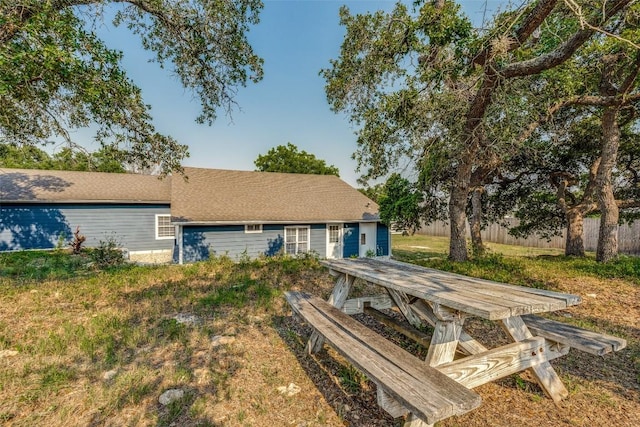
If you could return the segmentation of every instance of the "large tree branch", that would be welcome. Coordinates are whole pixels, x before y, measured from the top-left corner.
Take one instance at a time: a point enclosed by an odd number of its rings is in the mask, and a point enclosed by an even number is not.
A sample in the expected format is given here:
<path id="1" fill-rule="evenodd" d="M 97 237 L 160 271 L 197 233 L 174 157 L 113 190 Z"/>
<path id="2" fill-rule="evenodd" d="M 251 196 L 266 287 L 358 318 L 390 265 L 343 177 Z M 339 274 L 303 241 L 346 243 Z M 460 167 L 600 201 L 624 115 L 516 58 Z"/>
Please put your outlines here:
<path id="1" fill-rule="evenodd" d="M 633 88 L 635 86 L 634 83 L 636 80 L 640 71 L 640 51 L 636 51 L 636 55 L 631 68 L 631 72 L 627 76 L 622 84 L 620 88 L 619 93 L 626 94 L 630 92 Z M 627 67 L 624 68 L 627 69 Z"/>
<path id="2" fill-rule="evenodd" d="M 638 200 L 617 200 L 616 203 L 619 209 L 621 209 L 640 208 L 640 201 Z"/>
<path id="3" fill-rule="evenodd" d="M 152 15 L 166 22 L 171 22 L 163 15 L 161 10 L 152 8 L 148 2 L 143 0 L 55 0 L 49 3 L 37 0 L 31 3 L 13 6 L 5 10 L 0 10 L 3 15 L 5 23 L 0 26 L 0 46 L 11 40 L 23 27 L 25 23 L 40 13 L 46 12 L 51 13 L 56 13 L 70 7 L 103 3 L 129 3 Z"/>
<path id="4" fill-rule="evenodd" d="M 510 64 L 504 67 L 500 70 L 500 74 L 505 78 L 509 78 L 520 77 L 537 74 L 561 64 L 568 59 L 596 32 L 595 25 L 593 25 L 579 30 L 572 36 L 553 51 L 535 58 L 528 60 Z M 606 7 L 604 14 L 599 21 L 601 26 L 611 18 L 635 0 L 614 0 L 606 3 Z"/>
<path id="5" fill-rule="evenodd" d="M 507 51 L 511 51 L 522 45 L 530 36 L 542 23 L 549 15 L 556 5 L 559 0 L 543 0 L 538 3 L 531 12 L 530 12 L 516 31 L 507 50 Z M 474 58 L 472 62 L 483 67 L 491 55 L 492 46 L 490 45 L 486 47 Z"/>
<path id="6" fill-rule="evenodd" d="M 522 77 L 537 74 L 561 64 L 567 60 L 593 35 L 595 31 L 590 29 L 583 29 L 578 31 L 571 37 L 563 43 L 555 50 L 546 54 L 528 60 L 510 64 L 506 66 L 499 71 L 504 78 Z"/>

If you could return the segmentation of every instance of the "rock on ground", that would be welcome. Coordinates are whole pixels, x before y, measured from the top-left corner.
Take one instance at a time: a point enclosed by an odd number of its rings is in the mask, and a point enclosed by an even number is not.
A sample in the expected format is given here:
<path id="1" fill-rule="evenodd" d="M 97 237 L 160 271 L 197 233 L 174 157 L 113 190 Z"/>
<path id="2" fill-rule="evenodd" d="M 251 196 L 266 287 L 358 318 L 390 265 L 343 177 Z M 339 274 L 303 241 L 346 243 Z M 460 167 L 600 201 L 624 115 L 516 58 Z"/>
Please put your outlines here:
<path id="1" fill-rule="evenodd" d="M 183 398 L 184 396 L 184 391 L 180 389 L 169 389 L 162 394 L 159 398 L 159 403 L 166 406 L 174 402 Z"/>

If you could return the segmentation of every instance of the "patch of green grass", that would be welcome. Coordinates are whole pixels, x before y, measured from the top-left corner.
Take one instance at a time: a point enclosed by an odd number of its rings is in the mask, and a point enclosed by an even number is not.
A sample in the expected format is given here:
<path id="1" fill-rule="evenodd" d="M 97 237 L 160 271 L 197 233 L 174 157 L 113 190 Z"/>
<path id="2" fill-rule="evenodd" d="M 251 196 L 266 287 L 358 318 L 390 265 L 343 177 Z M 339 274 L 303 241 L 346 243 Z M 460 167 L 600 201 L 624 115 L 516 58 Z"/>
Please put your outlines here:
<path id="1" fill-rule="evenodd" d="M 68 384 L 77 378 L 77 374 L 71 367 L 62 365 L 49 365 L 42 370 L 40 383 L 43 388 L 56 391 Z"/>
<path id="2" fill-rule="evenodd" d="M 640 257 L 624 256 L 620 256 L 616 259 L 607 263 L 597 263 L 593 258 L 579 258 L 572 260 L 571 264 L 575 270 L 589 274 L 598 277 L 607 279 L 614 278 L 627 279 L 632 281 L 636 284 L 640 285 Z"/>
<path id="3" fill-rule="evenodd" d="M 125 373 L 116 377 L 116 381 L 114 386 L 115 396 L 115 400 L 112 404 L 114 408 L 121 409 L 126 406 L 138 404 L 150 394 L 156 392 L 156 388 L 150 378 L 154 378 L 154 374 L 143 369 L 139 369 L 134 371 Z"/>
<path id="4" fill-rule="evenodd" d="M 23 281 L 38 281 L 48 279 L 69 279 L 89 272 L 88 266 L 90 259 L 84 255 L 72 255 L 64 251 L 23 251 L 19 252 L 0 253 L 0 277 L 4 276 Z"/>
<path id="5" fill-rule="evenodd" d="M 240 277 L 237 283 L 214 288 L 210 294 L 200 299 L 199 303 L 201 307 L 214 309 L 218 307 L 243 307 L 250 303 L 256 306 L 267 308 L 271 305 L 273 300 L 280 293 L 271 286 L 263 281 L 252 279 L 246 276 Z"/>
<path id="6" fill-rule="evenodd" d="M 100 314 L 90 320 L 88 327 L 78 334 L 79 339 L 78 343 L 80 350 L 94 362 L 100 361 L 106 369 L 114 366 L 125 357 L 126 350 L 139 344 L 133 327 L 130 322 L 124 319 L 120 316 L 103 314 Z"/>
<path id="7" fill-rule="evenodd" d="M 85 278 L 96 276 L 101 271 L 92 259 L 93 249 L 85 249 L 79 254 L 73 254 L 64 250 L 58 250 L 46 251 L 40 250 L 0 253 L 0 277 L 10 278 L 15 283 L 16 281 L 21 284 L 33 282 L 40 282 L 46 280 L 67 280 L 80 277 Z M 102 270 L 113 271 L 126 270 L 137 267 L 133 264 L 122 264 L 115 266 L 109 266 Z"/>
<path id="8" fill-rule="evenodd" d="M 545 278 L 554 276 L 567 278 L 587 275 L 600 278 L 610 278 L 628 279 L 640 285 L 640 257 L 621 256 L 610 263 L 598 263 L 592 255 L 580 258 L 563 256 L 560 251 L 552 249 L 539 249 L 533 257 L 531 248 L 504 245 L 490 244 L 491 250 L 484 256 L 472 258 L 466 262 L 453 262 L 448 259 L 444 243 L 449 240 L 441 237 L 425 236 L 400 236 L 394 235 L 392 239 L 394 258 L 399 260 L 455 273 L 497 281 L 542 288 L 546 287 Z M 507 246 L 510 250 L 499 250 Z"/>
<path id="9" fill-rule="evenodd" d="M 193 406 L 195 399 L 195 394 L 187 392 L 183 397 L 172 402 L 168 405 L 160 416 L 157 425 L 159 427 L 165 427 L 179 425 L 183 424 L 180 419 L 183 414 L 189 414 L 193 411 L 189 410 Z"/>
<path id="10" fill-rule="evenodd" d="M 164 319 L 160 320 L 156 333 L 158 337 L 162 338 L 168 341 L 182 341 L 186 339 L 186 326 L 183 324 L 176 321 L 178 320 L 170 318 L 172 319 Z"/>
<path id="11" fill-rule="evenodd" d="M 366 376 L 351 365 L 344 365 L 339 368 L 338 376 L 343 388 L 349 393 L 354 394 L 360 392 L 367 381 Z"/>

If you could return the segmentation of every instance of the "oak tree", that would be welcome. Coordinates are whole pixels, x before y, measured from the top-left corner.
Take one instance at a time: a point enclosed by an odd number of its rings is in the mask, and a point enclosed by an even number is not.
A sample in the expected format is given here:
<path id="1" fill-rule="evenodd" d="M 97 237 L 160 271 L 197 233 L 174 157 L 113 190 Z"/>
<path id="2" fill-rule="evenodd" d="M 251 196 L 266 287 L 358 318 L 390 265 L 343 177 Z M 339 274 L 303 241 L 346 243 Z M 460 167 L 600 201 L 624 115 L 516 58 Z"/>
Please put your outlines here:
<path id="1" fill-rule="evenodd" d="M 159 66 L 169 68 L 183 86 L 194 94 L 201 104 L 201 114 L 196 118 L 198 122 L 212 124 L 219 108 L 232 109 L 237 90 L 250 80 L 257 81 L 262 78 L 262 60 L 255 54 L 246 37 L 251 25 L 256 24 L 262 3 L 258 0 L 0 0 L 0 142 L 24 145 L 38 145 L 47 140 L 63 138 L 73 144 L 70 130 L 91 125 L 96 128 L 95 139 L 104 146 L 126 151 L 128 161 L 145 169 L 158 164 L 162 173 L 180 170 L 180 162 L 188 154 L 187 147 L 170 136 L 158 133 L 153 125 L 149 106 L 143 102 L 141 91 L 126 74 L 121 65 L 122 53 L 108 47 L 96 34 L 96 26 L 101 25 L 106 10 L 115 11 L 114 25 L 125 26 L 137 37 L 143 48 L 151 52 Z"/>
<path id="2" fill-rule="evenodd" d="M 511 90 L 519 87 L 519 81 L 552 69 L 568 61 L 578 50 L 630 4 L 632 0 L 588 1 L 578 11 L 571 8 L 575 3 L 558 0 L 526 1 L 520 8 L 500 14 L 486 31 L 474 30 L 455 2 L 448 0 L 416 1 L 417 7 L 411 11 L 399 2 L 391 13 L 351 15 L 346 7 L 341 10 L 341 23 L 347 28 L 339 59 L 332 61 L 331 68 L 323 70 L 328 100 L 334 110 L 347 112 L 354 123 L 359 126 L 357 159 L 367 170 L 365 175 L 374 178 L 387 174 L 403 159 L 409 159 L 418 170 L 425 164 L 437 164 L 448 179 L 441 185 L 447 193 L 451 234 L 450 257 L 459 261 L 467 259 L 466 231 L 467 209 L 471 193 L 489 181 L 504 160 L 503 154 L 512 142 L 507 136 L 516 134 L 515 126 L 523 120 L 515 106 L 526 101 L 527 94 Z M 559 19 L 566 25 L 552 38 L 539 39 L 540 27 Z M 510 107 L 500 109 L 500 102 Z"/>
<path id="3" fill-rule="evenodd" d="M 327 165 L 325 161 L 303 150 L 299 151 L 298 147 L 292 143 L 288 142 L 286 146 L 282 145 L 272 148 L 265 154 L 259 155 L 254 162 L 257 171 L 307 174 L 330 175 L 340 176 L 338 168 L 332 165 Z"/>

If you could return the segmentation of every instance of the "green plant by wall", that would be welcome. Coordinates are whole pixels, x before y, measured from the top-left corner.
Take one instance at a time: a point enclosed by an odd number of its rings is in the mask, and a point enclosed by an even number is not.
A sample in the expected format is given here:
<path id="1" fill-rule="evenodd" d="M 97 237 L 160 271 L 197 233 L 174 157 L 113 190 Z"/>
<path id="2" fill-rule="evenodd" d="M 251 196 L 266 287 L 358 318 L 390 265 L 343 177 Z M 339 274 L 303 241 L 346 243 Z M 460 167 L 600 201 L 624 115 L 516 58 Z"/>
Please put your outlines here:
<path id="1" fill-rule="evenodd" d="M 100 240 L 98 247 L 97 247 L 92 250 L 90 255 L 93 261 L 101 268 L 110 267 L 120 265 L 125 262 L 124 256 L 116 237 L 112 235 L 107 237 L 106 240 Z"/>

